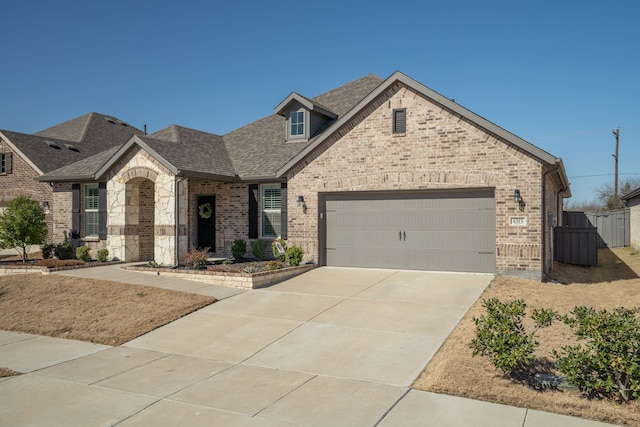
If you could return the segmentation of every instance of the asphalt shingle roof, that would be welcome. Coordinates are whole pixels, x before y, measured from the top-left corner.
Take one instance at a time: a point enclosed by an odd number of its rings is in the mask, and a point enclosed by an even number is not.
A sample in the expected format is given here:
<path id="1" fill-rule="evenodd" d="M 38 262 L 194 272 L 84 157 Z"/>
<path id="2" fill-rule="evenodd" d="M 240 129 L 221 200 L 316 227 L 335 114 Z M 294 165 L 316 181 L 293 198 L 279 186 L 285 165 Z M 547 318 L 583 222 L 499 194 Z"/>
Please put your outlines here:
<path id="1" fill-rule="evenodd" d="M 187 173 L 210 174 L 231 177 L 237 176 L 221 136 L 174 125 L 147 136 L 138 137 L 154 151 L 178 169 Z"/>
<path id="2" fill-rule="evenodd" d="M 125 124 L 119 120 L 112 117 L 96 113 L 90 113 L 33 134 L 26 134 L 4 130 L 0 131 L 44 174 L 66 166 L 97 154 L 113 147 L 120 146 L 128 140 L 133 134 L 143 134 L 140 130 Z"/>
<path id="3" fill-rule="evenodd" d="M 223 136 L 224 141 L 235 169 L 240 177 L 244 179 L 273 177 L 278 169 L 308 145 L 312 141 L 296 142 L 286 142 L 286 118 L 273 114 L 235 130 Z M 340 117 L 352 108 L 384 80 L 372 74 L 310 99 L 314 102 L 335 113 Z"/>
<path id="4" fill-rule="evenodd" d="M 274 179 L 276 171 L 313 141 L 286 142 L 286 118 L 273 114 L 241 127 L 222 136 L 174 125 L 148 135 L 112 117 L 91 113 L 39 132 L 31 138 L 55 138 L 73 142 L 80 150 L 89 151 L 88 147 L 101 147 L 104 152 L 95 151 L 87 153 L 76 161 L 85 160 L 76 164 L 61 161 L 43 172 L 55 171 L 40 178 L 62 180 L 66 177 L 92 176 L 117 154 L 119 148 L 136 134 L 140 145 L 147 148 L 182 173 L 193 176 L 209 176 L 221 179 Z M 341 117 L 384 81 L 375 75 L 368 75 L 313 98 L 304 98 Z"/>

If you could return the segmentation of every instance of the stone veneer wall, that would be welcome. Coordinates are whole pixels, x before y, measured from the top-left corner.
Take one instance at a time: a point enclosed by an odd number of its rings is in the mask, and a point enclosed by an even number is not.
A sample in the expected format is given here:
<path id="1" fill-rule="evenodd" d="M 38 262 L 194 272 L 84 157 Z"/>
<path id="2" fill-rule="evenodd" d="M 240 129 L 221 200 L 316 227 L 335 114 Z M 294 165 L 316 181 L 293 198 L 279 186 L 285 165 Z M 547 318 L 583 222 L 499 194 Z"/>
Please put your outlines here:
<path id="1" fill-rule="evenodd" d="M 48 202 L 50 207 L 50 213 L 45 216 L 48 228 L 47 242 L 51 242 L 55 240 L 54 219 L 53 213 L 55 206 L 52 187 L 46 182 L 40 182 L 35 180 L 39 175 L 22 157 L 20 154 L 15 152 L 4 140 L 0 139 L 0 153 L 12 153 L 12 172 L 7 174 L 0 174 L 0 208 L 7 206 L 8 202 L 18 196 L 26 196 L 38 201 L 42 207 L 44 202 Z"/>
<path id="2" fill-rule="evenodd" d="M 496 215 L 496 270 L 525 270 L 539 276 L 542 270 L 542 214 L 542 167 L 540 162 L 516 147 L 505 143 L 493 135 L 485 132 L 438 104 L 398 83 L 382 94 L 348 123 L 332 135 L 306 159 L 288 173 L 289 194 L 303 195 L 307 206 L 305 214 L 290 196 L 288 206 L 289 240 L 303 248 L 308 259 L 318 260 L 318 193 L 342 191 L 419 190 L 487 187 L 495 189 Z M 405 134 L 392 134 L 392 111 L 397 108 L 406 108 L 407 130 Z M 521 212 L 513 199 L 513 191 L 518 188 L 527 204 Z M 509 226 L 509 217 L 526 217 L 526 226 Z"/>
<path id="3" fill-rule="evenodd" d="M 216 237 L 216 250 L 214 257 L 228 257 L 231 253 L 231 247 L 235 239 L 242 239 L 247 240 L 247 248 L 250 249 L 250 244 L 248 240 L 248 184 L 224 183 L 212 181 L 189 179 L 189 186 L 188 214 L 189 232 L 189 245 L 197 246 L 197 225 L 198 221 L 197 196 L 208 195 L 215 195 Z"/>
<path id="4" fill-rule="evenodd" d="M 154 201 L 154 261 L 162 265 L 174 265 L 178 260 L 177 255 L 187 252 L 187 213 L 188 185 L 187 180 L 176 177 L 149 154 L 138 148 L 134 148 L 114 167 L 108 178 L 107 187 L 108 211 L 108 231 L 107 246 L 112 256 L 125 261 L 135 261 L 140 259 L 139 232 L 141 212 L 134 206 L 142 206 L 145 210 L 144 203 L 135 205 L 133 194 L 140 189 L 139 179 L 151 181 L 155 184 Z M 175 190 L 176 180 L 178 180 L 179 227 L 178 254 L 176 254 L 176 199 Z"/>

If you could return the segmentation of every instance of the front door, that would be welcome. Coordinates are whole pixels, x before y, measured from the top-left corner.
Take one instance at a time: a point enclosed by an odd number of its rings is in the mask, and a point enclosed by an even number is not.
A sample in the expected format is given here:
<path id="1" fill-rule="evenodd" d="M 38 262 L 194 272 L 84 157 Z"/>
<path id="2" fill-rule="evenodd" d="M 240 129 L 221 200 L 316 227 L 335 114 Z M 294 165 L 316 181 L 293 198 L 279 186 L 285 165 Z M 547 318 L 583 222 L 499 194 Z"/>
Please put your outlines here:
<path id="1" fill-rule="evenodd" d="M 215 196 L 211 195 L 206 196 L 197 196 L 197 214 L 198 218 L 197 227 L 197 246 L 202 249 L 202 248 L 209 247 L 209 252 L 215 252 L 216 249 L 215 244 Z"/>

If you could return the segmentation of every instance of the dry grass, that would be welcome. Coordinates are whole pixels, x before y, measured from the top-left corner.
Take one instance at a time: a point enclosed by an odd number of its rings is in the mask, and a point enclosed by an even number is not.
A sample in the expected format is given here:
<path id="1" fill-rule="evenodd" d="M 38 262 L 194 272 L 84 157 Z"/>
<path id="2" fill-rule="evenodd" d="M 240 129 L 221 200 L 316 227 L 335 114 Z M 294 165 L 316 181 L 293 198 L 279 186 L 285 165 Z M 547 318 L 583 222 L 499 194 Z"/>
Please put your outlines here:
<path id="1" fill-rule="evenodd" d="M 523 279 L 502 276 L 495 279 L 458 325 L 413 385 L 417 389 L 542 410 L 623 425 L 640 425 L 640 406 L 637 401 L 630 404 L 623 404 L 614 401 L 585 399 L 580 393 L 551 390 L 540 391 L 532 385 L 532 378 L 537 373 L 555 373 L 551 351 L 573 341 L 573 335 L 566 325 L 556 322 L 552 327 L 540 330 L 537 335 L 541 345 L 536 351 L 532 371 L 513 379 L 506 378 L 485 358 L 471 356 L 471 350 L 468 345 L 474 336 L 475 326 L 471 318 L 483 315 L 482 300 L 496 297 L 503 301 L 524 299 L 529 308 L 550 307 L 561 313 L 568 313 L 576 306 L 583 305 L 600 309 L 611 309 L 621 306 L 640 307 L 640 254 L 629 247 L 599 251 L 599 265 L 595 267 L 581 267 L 565 265 L 555 265 L 554 277 L 558 282 L 567 284 L 542 283 Z"/>
<path id="2" fill-rule="evenodd" d="M 73 339 L 115 346 L 122 344 L 198 309 L 214 302 L 214 298 L 200 295 L 151 287 L 132 285 L 100 280 L 94 280 L 54 275 L 27 274 L 0 277 L 0 329 L 56 337 Z"/>

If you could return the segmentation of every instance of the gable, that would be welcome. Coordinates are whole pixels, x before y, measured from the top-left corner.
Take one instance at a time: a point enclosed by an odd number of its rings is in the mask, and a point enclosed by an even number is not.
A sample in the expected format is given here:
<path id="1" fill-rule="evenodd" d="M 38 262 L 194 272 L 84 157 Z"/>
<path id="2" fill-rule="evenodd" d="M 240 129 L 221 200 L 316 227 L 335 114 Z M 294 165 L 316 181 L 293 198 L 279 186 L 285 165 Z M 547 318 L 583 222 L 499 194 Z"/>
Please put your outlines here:
<path id="1" fill-rule="evenodd" d="M 340 129 L 336 131 L 289 172 L 289 179 L 313 163 L 315 169 L 335 170 L 336 179 L 342 179 L 337 171 L 344 170 L 365 180 L 372 180 L 374 175 L 385 175 L 390 179 L 405 174 L 416 176 L 423 174 L 430 176 L 424 180 L 431 182 L 454 179 L 452 175 L 461 174 L 473 169 L 475 181 L 468 184 L 491 186 L 510 168 L 516 168 L 521 171 L 527 170 L 539 176 L 542 172 L 542 161 L 529 153 L 499 138 L 404 85 L 399 84 L 391 87 Z M 406 133 L 395 133 L 393 127 L 393 117 L 396 110 L 403 110 L 406 114 Z M 464 182 L 464 178 L 456 177 L 455 180 Z"/>
<path id="2" fill-rule="evenodd" d="M 359 124 L 386 102 L 389 110 L 392 107 L 392 98 L 396 98 L 396 102 L 388 113 L 388 123 L 375 123 L 379 130 L 375 135 L 370 135 L 370 139 L 393 133 L 392 122 L 393 109 L 400 109 L 407 107 L 412 98 L 428 100 L 434 109 L 450 116 L 453 121 L 464 123 L 480 135 L 479 144 L 483 139 L 500 141 L 514 151 L 524 153 L 529 159 L 534 159 L 549 172 L 554 172 L 552 179 L 564 193 L 566 197 L 571 197 L 568 182 L 561 159 L 555 157 L 505 130 L 402 74 L 396 72 L 367 96 L 356 106 L 333 124 L 318 138 L 306 147 L 277 172 L 278 176 L 294 174 L 318 156 L 314 151 L 323 152 L 337 140 L 347 136 Z M 406 114 L 407 126 L 406 138 L 410 140 L 418 135 L 422 137 L 435 138 L 427 135 L 433 126 L 426 117 L 419 118 L 407 108 Z M 412 94 L 398 103 L 396 93 L 411 90 Z M 454 137 L 448 149 L 459 143 Z M 404 151 L 412 149 L 410 144 L 405 144 L 402 149 Z M 397 165 L 407 164 L 405 159 Z M 373 128 L 368 128 L 368 132 L 372 132 Z M 415 125 L 411 125 L 412 119 Z"/>

